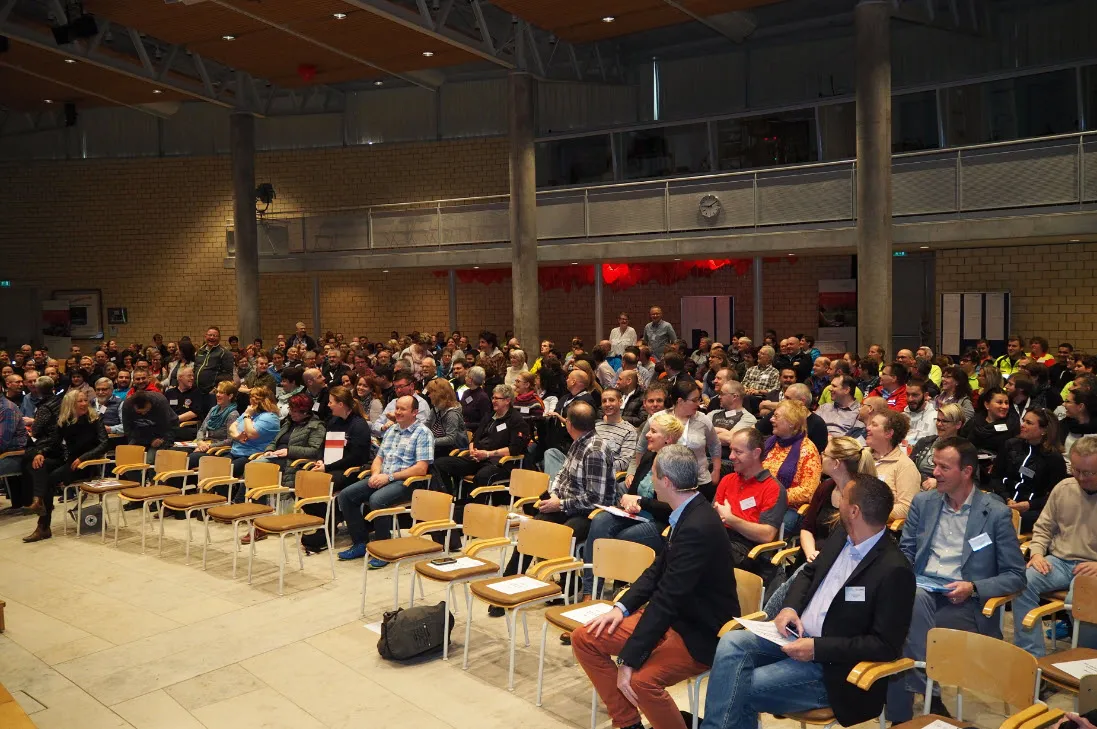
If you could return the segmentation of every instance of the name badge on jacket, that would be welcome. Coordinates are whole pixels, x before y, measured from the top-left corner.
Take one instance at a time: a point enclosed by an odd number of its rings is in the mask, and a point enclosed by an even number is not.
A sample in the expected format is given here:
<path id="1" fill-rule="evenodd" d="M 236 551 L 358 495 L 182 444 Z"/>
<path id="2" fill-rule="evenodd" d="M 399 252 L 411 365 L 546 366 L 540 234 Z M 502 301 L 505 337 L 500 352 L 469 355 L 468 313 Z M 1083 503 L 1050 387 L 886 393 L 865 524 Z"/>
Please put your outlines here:
<path id="1" fill-rule="evenodd" d="M 506 430 L 507 426 L 505 422 L 501 423 L 499 423 L 496 427 L 497 432 L 501 432 Z"/>
<path id="2" fill-rule="evenodd" d="M 748 509 L 752 508 L 756 506 L 756 498 L 752 496 L 747 498 L 740 501 L 740 506 L 744 511 Z"/>
<path id="3" fill-rule="evenodd" d="M 845 601 L 850 602 L 866 602 L 866 590 L 865 586 L 848 586 L 844 588 L 845 590 Z"/>
<path id="4" fill-rule="evenodd" d="M 992 541 L 989 535 L 985 532 L 970 539 L 969 543 L 973 551 L 978 551 L 990 545 Z"/>

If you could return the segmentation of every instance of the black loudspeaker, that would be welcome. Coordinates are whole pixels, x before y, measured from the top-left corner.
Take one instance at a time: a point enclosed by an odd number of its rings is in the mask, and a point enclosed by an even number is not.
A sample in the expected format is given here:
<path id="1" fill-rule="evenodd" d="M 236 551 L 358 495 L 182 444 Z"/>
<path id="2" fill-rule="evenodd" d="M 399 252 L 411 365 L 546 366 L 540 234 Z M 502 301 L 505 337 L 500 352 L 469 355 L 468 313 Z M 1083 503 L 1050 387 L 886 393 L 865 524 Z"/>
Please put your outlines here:
<path id="1" fill-rule="evenodd" d="M 53 26 L 51 30 L 57 44 L 60 45 L 65 45 L 71 43 L 73 39 L 68 25 Z"/>
<path id="2" fill-rule="evenodd" d="M 10 43 L 8 38 L 4 36 L 0 36 L 0 54 L 8 51 L 10 47 Z"/>
<path id="3" fill-rule="evenodd" d="M 76 125 L 78 116 L 75 104 L 71 102 L 66 102 L 64 105 L 64 109 L 65 127 L 72 127 Z"/>

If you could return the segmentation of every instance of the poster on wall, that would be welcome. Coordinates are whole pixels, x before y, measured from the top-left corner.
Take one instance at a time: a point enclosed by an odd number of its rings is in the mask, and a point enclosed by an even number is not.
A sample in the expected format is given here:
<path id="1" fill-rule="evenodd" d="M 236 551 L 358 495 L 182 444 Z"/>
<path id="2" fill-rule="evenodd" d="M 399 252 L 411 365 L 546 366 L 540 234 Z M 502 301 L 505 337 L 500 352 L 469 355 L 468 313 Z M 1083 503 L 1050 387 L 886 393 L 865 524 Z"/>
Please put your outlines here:
<path id="1" fill-rule="evenodd" d="M 71 331 L 69 302 L 65 300 L 48 300 L 41 302 L 41 313 L 40 318 L 43 344 L 53 357 L 66 357 L 71 345 Z"/>
<path id="2" fill-rule="evenodd" d="M 856 345 L 857 305 L 856 279 L 819 280 L 818 319 L 818 328 L 816 346 L 825 356 L 840 356 L 843 352 L 854 349 Z"/>
<path id="3" fill-rule="evenodd" d="M 100 339 L 104 338 L 102 300 L 101 291 L 97 289 L 87 290 L 62 290 L 53 292 L 54 299 L 67 300 L 69 304 L 71 325 L 71 337 L 75 339 Z"/>

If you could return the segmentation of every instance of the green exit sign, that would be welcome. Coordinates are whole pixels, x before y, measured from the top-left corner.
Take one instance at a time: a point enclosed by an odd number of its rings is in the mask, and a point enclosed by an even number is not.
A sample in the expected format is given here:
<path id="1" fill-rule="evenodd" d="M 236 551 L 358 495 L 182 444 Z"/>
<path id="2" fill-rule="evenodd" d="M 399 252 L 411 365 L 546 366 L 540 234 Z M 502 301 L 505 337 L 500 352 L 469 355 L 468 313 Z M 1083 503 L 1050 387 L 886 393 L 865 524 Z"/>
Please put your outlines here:
<path id="1" fill-rule="evenodd" d="M 9 280 L 0 280 L 0 288 L 10 288 L 11 286 L 11 281 Z"/>
<path id="2" fill-rule="evenodd" d="M 893 254 L 894 257 L 904 257 L 908 254 L 904 251 L 894 251 Z"/>

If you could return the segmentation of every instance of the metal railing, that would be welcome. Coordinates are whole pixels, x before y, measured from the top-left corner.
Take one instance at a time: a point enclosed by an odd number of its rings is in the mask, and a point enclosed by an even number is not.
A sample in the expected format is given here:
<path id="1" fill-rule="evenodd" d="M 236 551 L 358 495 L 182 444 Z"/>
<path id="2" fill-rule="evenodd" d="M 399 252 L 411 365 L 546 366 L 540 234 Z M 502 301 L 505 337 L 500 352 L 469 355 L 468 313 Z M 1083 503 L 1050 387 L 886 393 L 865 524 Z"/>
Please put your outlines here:
<path id="1" fill-rule="evenodd" d="M 670 235 L 701 231 L 738 231 L 856 220 L 856 164 L 854 159 L 756 170 L 545 190 L 537 193 L 537 239 L 553 241 L 635 235 Z M 893 216 L 959 215 L 968 212 L 1078 205 L 1097 202 L 1097 133 L 1090 132 L 893 155 Z M 260 229 L 261 255 L 290 255 L 303 252 L 393 251 L 468 245 L 500 244 L 509 241 L 509 196 L 500 195 L 342 209 L 311 215 L 284 214 L 265 218 Z M 701 213 L 702 198 L 708 203 L 707 215 Z"/>

